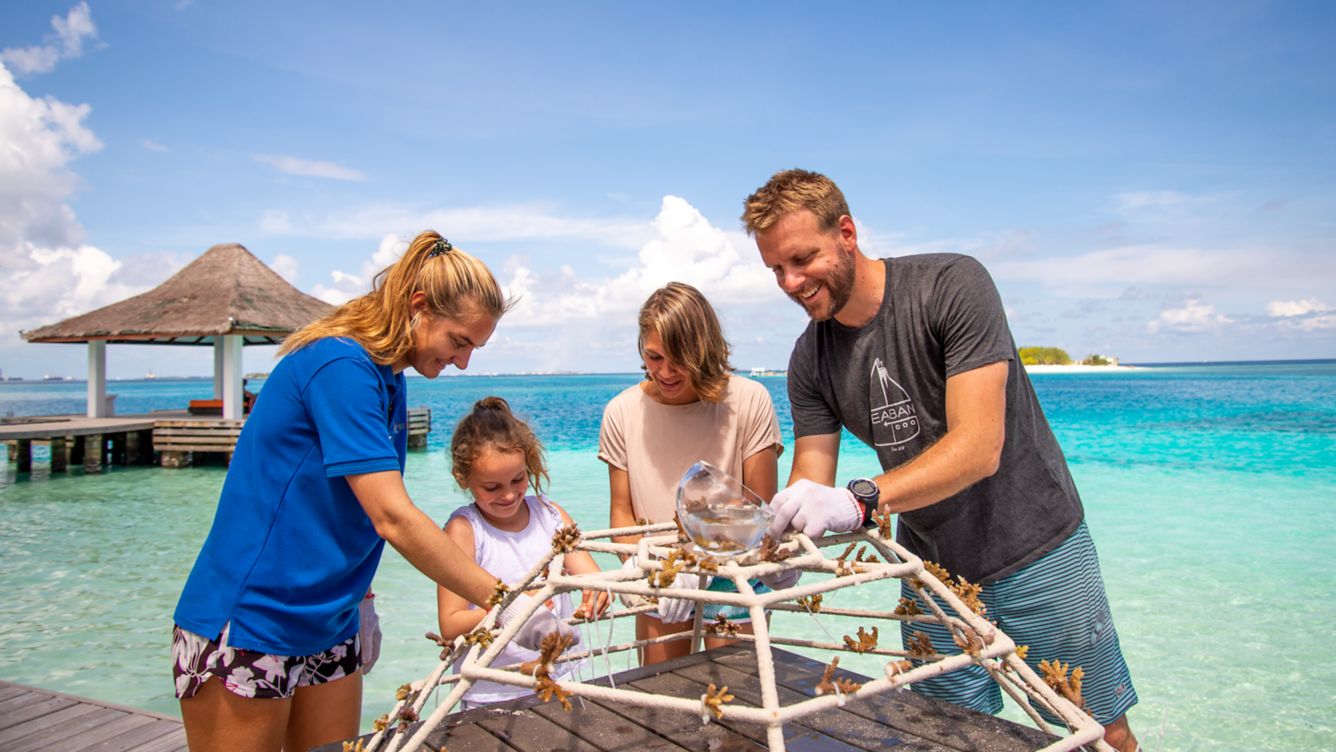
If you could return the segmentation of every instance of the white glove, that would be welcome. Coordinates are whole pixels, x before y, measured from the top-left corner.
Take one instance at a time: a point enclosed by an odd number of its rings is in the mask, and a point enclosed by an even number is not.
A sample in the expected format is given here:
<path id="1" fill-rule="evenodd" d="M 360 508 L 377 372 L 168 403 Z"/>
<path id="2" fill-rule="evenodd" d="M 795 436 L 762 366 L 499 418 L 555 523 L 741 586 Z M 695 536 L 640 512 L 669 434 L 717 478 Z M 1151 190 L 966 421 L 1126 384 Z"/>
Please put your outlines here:
<path id="1" fill-rule="evenodd" d="M 540 606 L 519 629 L 514 638 L 515 643 L 529 650 L 538 650 L 544 637 L 553 632 L 573 637 L 572 647 L 579 644 L 581 640 L 579 631 L 559 618 L 551 609 Z M 504 627 L 530 607 L 534 600 L 533 596 L 521 593 L 501 614 L 498 619 L 498 627 Z"/>
<path id="2" fill-rule="evenodd" d="M 363 674 L 369 674 L 379 656 L 382 637 L 378 616 L 374 607 L 374 596 L 369 595 L 361 601 L 359 608 L 359 621 L 360 668 Z"/>
<path id="3" fill-rule="evenodd" d="M 629 593 L 621 593 L 617 596 L 625 608 L 633 608 L 644 604 L 645 600 L 643 596 Z M 627 558 L 621 567 L 623 570 L 638 569 L 637 557 L 633 555 Z"/>
<path id="4" fill-rule="evenodd" d="M 676 623 L 686 621 L 693 616 L 696 602 L 690 599 L 678 598 L 667 598 L 660 594 L 657 610 L 657 614 L 663 623 Z M 713 578 L 684 572 L 677 574 L 669 589 L 707 587 Z"/>
<path id="5" fill-rule="evenodd" d="M 775 515 L 770 528 L 771 535 L 777 538 L 791 526 L 812 538 L 816 538 L 828 532 L 840 533 L 853 531 L 859 527 L 862 520 L 862 509 L 850 491 L 844 488 L 834 488 L 803 479 L 774 495 L 770 505 Z"/>
<path id="6" fill-rule="evenodd" d="M 801 570 L 795 568 L 783 570 L 772 574 L 757 576 L 760 581 L 772 590 L 778 591 L 792 587 L 797 584 L 802 573 Z"/>

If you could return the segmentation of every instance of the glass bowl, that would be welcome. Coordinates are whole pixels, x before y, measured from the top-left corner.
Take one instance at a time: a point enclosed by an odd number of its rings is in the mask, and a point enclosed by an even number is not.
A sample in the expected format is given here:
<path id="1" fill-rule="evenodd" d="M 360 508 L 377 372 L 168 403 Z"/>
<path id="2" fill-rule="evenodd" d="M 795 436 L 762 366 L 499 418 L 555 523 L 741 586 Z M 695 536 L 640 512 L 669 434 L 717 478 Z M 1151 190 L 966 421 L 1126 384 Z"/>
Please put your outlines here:
<path id="1" fill-rule="evenodd" d="M 679 481 L 676 500 L 677 518 L 684 532 L 697 549 L 713 556 L 733 557 L 746 554 L 758 548 L 773 518 L 773 513 L 767 503 L 751 490 L 722 470 L 705 461 L 699 461 L 691 466 Z"/>

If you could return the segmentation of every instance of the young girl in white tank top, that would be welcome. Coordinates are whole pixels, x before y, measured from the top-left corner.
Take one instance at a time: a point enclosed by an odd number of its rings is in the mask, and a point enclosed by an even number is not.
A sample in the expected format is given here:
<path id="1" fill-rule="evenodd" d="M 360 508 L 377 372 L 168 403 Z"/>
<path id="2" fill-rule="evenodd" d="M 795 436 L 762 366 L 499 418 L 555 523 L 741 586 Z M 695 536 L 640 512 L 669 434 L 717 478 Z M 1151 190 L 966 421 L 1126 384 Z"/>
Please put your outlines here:
<path id="1" fill-rule="evenodd" d="M 456 428 L 451 446 L 453 476 L 475 501 L 454 511 L 444 528 L 448 536 L 465 551 L 472 551 L 477 564 L 504 583 L 515 583 L 551 550 L 554 531 L 573 522 L 567 513 L 540 492 L 547 477 L 542 447 L 530 428 L 511 413 L 508 404 L 498 396 L 480 400 Z M 438 588 L 438 616 L 442 636 L 448 640 L 475 629 L 486 613 L 446 588 Z M 464 696 L 463 709 L 525 696 L 533 691 L 506 684 L 479 680 Z M 504 648 L 491 667 L 501 668 L 537 659 L 538 653 L 511 643 Z M 565 572 L 575 574 L 600 571 L 588 552 L 572 552 L 565 556 Z M 601 613 L 607 604 L 607 592 L 585 591 L 582 606 L 586 613 Z M 559 619 L 569 619 L 574 611 L 568 593 L 549 602 Z M 557 663 L 552 676 L 558 679 L 578 669 L 579 664 Z M 459 671 L 464 656 L 456 659 L 455 670 Z M 537 493 L 529 495 L 531 485 Z"/>

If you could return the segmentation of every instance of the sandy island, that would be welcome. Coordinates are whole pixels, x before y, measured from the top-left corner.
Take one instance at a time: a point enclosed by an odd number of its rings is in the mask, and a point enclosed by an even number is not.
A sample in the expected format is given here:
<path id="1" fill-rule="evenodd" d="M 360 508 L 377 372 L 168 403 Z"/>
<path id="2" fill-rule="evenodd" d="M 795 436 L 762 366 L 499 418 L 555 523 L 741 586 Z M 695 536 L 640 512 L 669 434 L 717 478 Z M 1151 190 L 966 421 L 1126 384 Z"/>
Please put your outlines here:
<path id="1" fill-rule="evenodd" d="M 1107 365 L 1097 366 L 1089 365 L 1072 364 L 1068 365 L 1026 365 L 1025 368 L 1028 373 L 1105 373 L 1121 371 L 1145 370 L 1141 367 L 1120 365 Z"/>

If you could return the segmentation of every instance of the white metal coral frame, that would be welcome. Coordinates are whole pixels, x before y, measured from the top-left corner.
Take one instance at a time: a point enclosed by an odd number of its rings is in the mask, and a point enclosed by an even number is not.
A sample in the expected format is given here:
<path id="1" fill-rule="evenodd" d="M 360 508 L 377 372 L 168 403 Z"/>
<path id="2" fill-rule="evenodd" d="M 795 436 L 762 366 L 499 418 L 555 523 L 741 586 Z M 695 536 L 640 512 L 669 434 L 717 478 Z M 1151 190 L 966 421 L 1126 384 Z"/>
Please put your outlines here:
<path id="1" fill-rule="evenodd" d="M 1111 752 L 1096 721 L 1044 682 L 1017 654 L 1015 642 L 967 606 L 955 592 L 926 569 L 923 562 L 877 528 L 812 540 L 799 532 L 789 535 L 779 549 L 789 558 L 766 562 L 756 552 L 733 560 L 699 556 L 714 572 L 692 565 L 682 571 L 730 578 L 738 593 L 676 588 L 670 597 L 748 608 L 755 634 L 730 638 L 754 643 L 762 701 L 759 707 L 674 697 L 562 679 L 555 684 L 568 695 L 680 711 L 708 720 L 712 712 L 716 717 L 766 725 L 769 749 L 784 751 L 783 724 L 856 700 L 907 687 L 914 682 L 971 665 L 980 665 L 1025 712 L 1039 729 L 1060 737 L 1041 752 L 1071 751 L 1084 745 Z M 648 583 L 648 577 L 680 546 L 675 522 L 581 533 L 568 528 L 557 532 L 551 552 L 512 587 L 504 601 L 488 613 L 479 627 L 491 636 L 490 644 L 461 635 L 442 654 L 440 664 L 424 679 L 405 686 L 365 750 L 419 749 L 475 681 L 485 680 L 534 689 L 539 681 L 514 666 L 499 668 L 491 665 L 531 613 L 556 594 L 587 589 L 652 599 L 664 592 Z M 958 655 L 926 655 L 909 650 L 872 649 L 864 652 L 888 657 L 883 678 L 874 678 L 852 692 L 836 691 L 785 705 L 778 700 L 771 646 L 777 644 L 840 652 L 852 652 L 851 646 L 771 634 L 765 610 L 809 611 L 798 599 L 886 579 L 908 580 L 932 613 L 911 615 L 887 611 L 821 608 L 819 613 L 891 622 L 937 621 L 975 649 Z M 637 556 L 638 567 L 575 576 L 562 574 L 565 555 L 570 549 Z M 691 638 L 694 652 L 707 632 L 697 608 L 692 631 L 564 654 L 561 662 L 633 649 L 651 643 Z M 830 578 L 759 595 L 749 586 L 749 579 L 790 569 L 835 574 Z M 517 614 L 503 630 L 495 627 L 499 613 L 518 593 L 537 588 L 530 612 Z M 437 688 L 452 685 L 447 695 L 411 736 L 406 732 Z M 651 603 L 616 610 L 615 603 L 601 619 L 623 618 L 655 609 Z M 851 543 L 872 547 L 884 561 L 850 560 Z M 1039 707 L 1066 725 L 1065 736 L 1043 719 Z M 459 674 L 446 676 L 460 650 L 468 651 Z M 637 544 L 613 543 L 613 536 L 643 535 Z M 844 553 L 833 559 L 821 549 L 844 546 Z M 898 601 L 898 588 L 888 601 Z"/>

